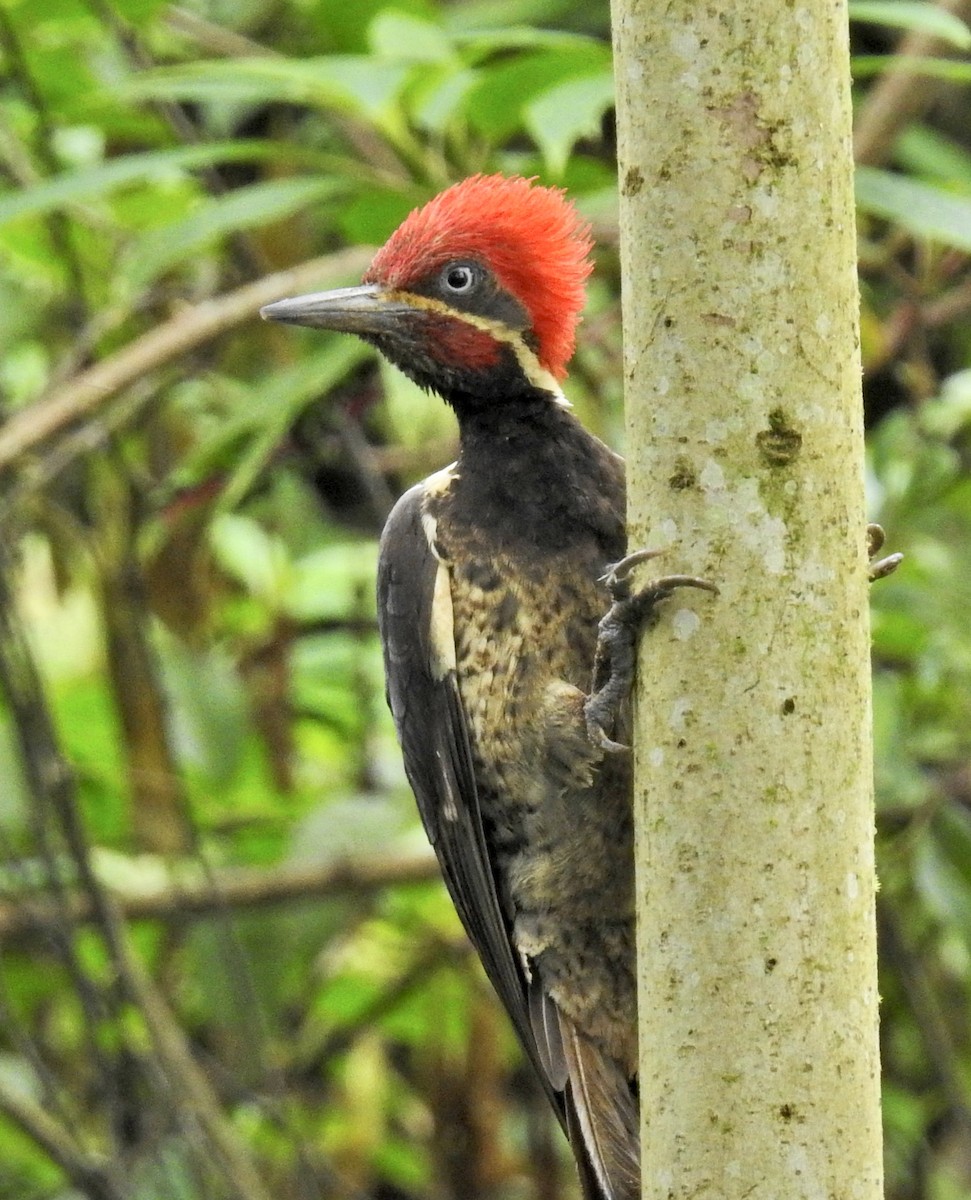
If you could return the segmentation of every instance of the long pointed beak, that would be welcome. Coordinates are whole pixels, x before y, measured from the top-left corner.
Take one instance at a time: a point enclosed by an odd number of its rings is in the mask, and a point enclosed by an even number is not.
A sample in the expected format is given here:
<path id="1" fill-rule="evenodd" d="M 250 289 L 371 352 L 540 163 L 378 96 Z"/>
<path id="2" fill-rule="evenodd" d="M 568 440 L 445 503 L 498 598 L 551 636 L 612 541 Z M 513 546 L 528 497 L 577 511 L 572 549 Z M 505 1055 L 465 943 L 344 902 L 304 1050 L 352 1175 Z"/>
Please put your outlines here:
<path id="1" fill-rule="evenodd" d="M 388 297 L 379 285 L 364 285 L 310 294 L 300 297 L 284 299 L 260 308 L 263 319 L 362 335 L 378 334 L 386 330 L 390 322 L 415 310 L 401 300 Z"/>

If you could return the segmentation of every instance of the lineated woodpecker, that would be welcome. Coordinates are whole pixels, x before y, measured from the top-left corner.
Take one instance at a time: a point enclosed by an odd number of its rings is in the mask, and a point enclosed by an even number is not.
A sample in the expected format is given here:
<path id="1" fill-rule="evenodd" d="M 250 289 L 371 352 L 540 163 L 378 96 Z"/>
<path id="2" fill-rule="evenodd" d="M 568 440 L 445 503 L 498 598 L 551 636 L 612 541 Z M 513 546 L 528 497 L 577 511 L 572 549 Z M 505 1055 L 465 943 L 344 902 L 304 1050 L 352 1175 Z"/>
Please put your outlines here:
<path id="1" fill-rule="evenodd" d="M 631 777 L 615 718 L 630 680 L 634 625 L 675 586 L 700 582 L 675 576 L 625 599 L 626 570 L 609 571 L 626 553 L 623 461 L 579 424 L 561 392 L 590 269 L 590 232 L 561 193 L 520 178 L 476 176 L 450 188 L 408 216 L 375 258 L 360 286 L 281 301 L 262 310 L 266 318 L 358 334 L 421 386 L 438 393 L 457 413 L 461 447 L 458 461 L 406 492 L 389 517 L 380 546 L 378 599 L 389 699 L 418 806 L 456 908 L 571 1141 L 587 1200 L 633 1200 L 640 1195 Z"/>

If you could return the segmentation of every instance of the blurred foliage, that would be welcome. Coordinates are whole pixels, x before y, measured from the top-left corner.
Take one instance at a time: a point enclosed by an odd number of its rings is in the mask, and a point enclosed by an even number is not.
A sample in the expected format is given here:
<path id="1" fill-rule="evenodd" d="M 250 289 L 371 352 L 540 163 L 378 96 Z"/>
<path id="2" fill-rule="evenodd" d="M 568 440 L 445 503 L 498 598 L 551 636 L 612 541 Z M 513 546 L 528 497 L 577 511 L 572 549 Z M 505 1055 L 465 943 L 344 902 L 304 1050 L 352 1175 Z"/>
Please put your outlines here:
<path id="1" fill-rule="evenodd" d="M 621 445 L 618 291 L 608 9 L 574 0 L 186 0 L 0 0 L 0 164 L 0 581 L 4 702 L 0 714 L 0 1198 L 438 1197 L 562 1197 L 573 1191 L 562 1148 L 430 867 L 384 705 L 371 592 L 378 530 L 395 494 L 454 452 L 451 416 L 354 342 L 263 325 L 232 297 L 246 283 L 320 254 L 321 287 L 349 281 L 343 247 L 380 243 L 408 210 L 450 181 L 481 169 L 534 174 L 569 188 L 598 235 L 598 268 L 568 390 L 585 422 L 614 445 Z M 905 0 L 854 0 L 859 127 L 889 107 L 889 134 L 867 144 L 858 183 L 871 509 L 907 562 L 873 593 L 888 1196 L 898 1200 L 953 1200 L 971 1193 L 971 378 L 971 135 L 967 30 L 955 12 Z M 209 336 L 187 336 L 216 306 L 227 316 Z"/>

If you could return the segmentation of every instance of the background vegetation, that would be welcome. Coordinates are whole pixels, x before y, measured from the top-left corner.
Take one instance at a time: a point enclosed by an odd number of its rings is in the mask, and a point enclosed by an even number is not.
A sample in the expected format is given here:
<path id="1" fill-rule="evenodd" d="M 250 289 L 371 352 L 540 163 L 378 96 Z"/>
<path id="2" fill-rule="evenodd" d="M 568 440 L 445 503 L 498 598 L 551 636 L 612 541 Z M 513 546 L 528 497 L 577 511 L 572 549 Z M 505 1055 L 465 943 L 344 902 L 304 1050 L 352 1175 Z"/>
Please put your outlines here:
<path id="1" fill-rule="evenodd" d="M 377 531 L 396 493 L 454 453 L 451 417 L 353 341 L 260 324 L 257 305 L 287 293 L 351 282 L 404 213 L 453 179 L 483 169 L 536 174 L 570 189 L 598 234 L 598 268 L 568 390 L 585 422 L 620 449 L 619 310 L 607 7 L 576 0 L 188 0 L 0 0 L 0 163 L 0 752 L 0 1198 L 232 1198 L 563 1197 L 574 1187 L 559 1141 L 442 893 L 407 790 L 383 699 L 371 593 Z M 873 590 L 888 1195 L 896 1200 L 954 1200 L 971 1192 L 971 683 L 971 71 L 966 1 L 939 8 L 897 0 L 855 0 L 860 239 L 872 516 L 885 524 L 906 566 Z"/>

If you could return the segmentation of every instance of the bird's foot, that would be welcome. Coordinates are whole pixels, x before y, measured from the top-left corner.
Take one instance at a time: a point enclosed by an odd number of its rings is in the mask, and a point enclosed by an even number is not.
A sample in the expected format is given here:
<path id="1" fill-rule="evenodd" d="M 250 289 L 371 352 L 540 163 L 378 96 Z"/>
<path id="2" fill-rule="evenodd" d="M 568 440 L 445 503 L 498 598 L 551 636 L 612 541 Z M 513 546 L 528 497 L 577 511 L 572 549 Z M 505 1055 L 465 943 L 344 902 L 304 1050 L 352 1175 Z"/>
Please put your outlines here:
<path id="1" fill-rule="evenodd" d="M 886 536 L 882 527 L 877 524 L 869 524 L 866 531 L 867 535 L 868 556 L 870 561 L 869 570 L 869 582 L 884 578 L 894 572 L 903 560 L 903 554 L 895 553 L 874 561 L 876 556 L 884 545 Z"/>
<path id="2" fill-rule="evenodd" d="M 593 689 L 584 706 L 588 736 L 593 744 L 610 753 L 626 752 L 629 747 L 610 738 L 606 731 L 615 729 L 621 708 L 630 693 L 635 669 L 637 634 L 654 614 L 658 605 L 680 587 L 698 588 L 717 594 L 719 589 L 708 581 L 691 575 L 673 575 L 660 577 L 635 593 L 630 578 L 633 567 L 664 553 L 658 550 L 640 550 L 611 565 L 601 580 L 610 592 L 612 603 L 599 625 L 594 671 Z"/>

